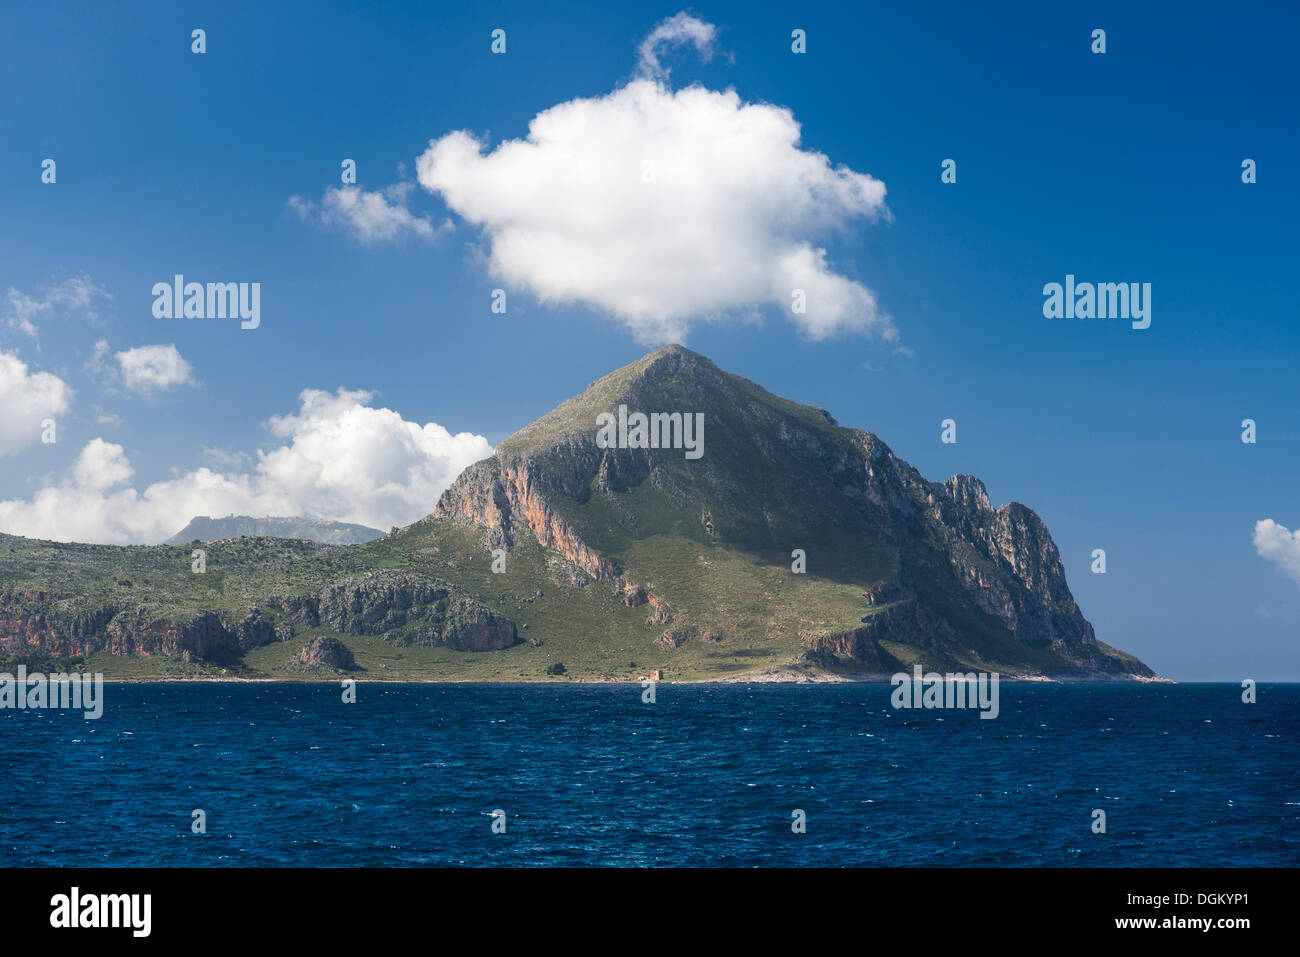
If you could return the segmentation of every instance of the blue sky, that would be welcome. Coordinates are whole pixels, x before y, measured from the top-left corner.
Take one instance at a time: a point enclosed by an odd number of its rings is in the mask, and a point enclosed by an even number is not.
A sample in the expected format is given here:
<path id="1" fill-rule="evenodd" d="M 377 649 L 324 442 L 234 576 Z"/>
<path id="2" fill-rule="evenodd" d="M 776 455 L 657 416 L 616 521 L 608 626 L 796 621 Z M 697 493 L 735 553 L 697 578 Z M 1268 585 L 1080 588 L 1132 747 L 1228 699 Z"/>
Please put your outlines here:
<path id="1" fill-rule="evenodd" d="M 664 97 L 691 87 L 734 92 L 742 103 L 789 108 L 802 131 L 797 147 L 884 184 L 887 212 L 856 209 L 807 237 L 835 276 L 874 295 L 879 321 L 817 340 L 776 301 L 755 301 L 711 321 L 683 318 L 685 344 L 780 394 L 829 408 L 842 424 L 870 429 L 932 480 L 967 471 L 983 478 L 995 503 L 1022 500 L 1044 517 L 1061 551 L 1072 590 L 1100 637 L 1178 680 L 1300 680 L 1300 544 L 1277 533 L 1269 560 L 1252 539 L 1257 521 L 1300 527 L 1294 224 L 1298 209 L 1294 10 L 1100 4 L 1081 12 L 1020 3 L 993 10 L 955 3 L 905 9 L 713 2 L 689 11 L 717 29 L 707 61 L 691 43 L 662 46 Z M 312 6 L 310 13 L 243 4 L 5 4 L 0 15 L 0 386 L 9 422 L 0 432 L 0 530 L 65 537 L 121 540 L 149 485 L 176 482 L 157 502 L 214 513 L 272 475 L 279 484 L 255 500 L 323 514 L 365 500 L 343 519 L 418 518 L 458 465 L 655 343 L 601 298 L 543 302 L 530 282 L 492 274 L 493 230 L 465 219 L 466 204 L 420 184 L 418 161 L 433 140 L 470 130 L 488 155 L 545 110 L 575 99 L 601 101 L 638 78 L 638 43 L 680 7 L 630 3 L 608 11 L 554 4 Z M 194 280 L 261 282 L 261 325 L 154 318 L 151 287 L 179 272 Z M 1152 323 L 1044 319 L 1042 286 L 1070 273 L 1082 281 L 1152 283 Z M 367 241 L 349 217 L 325 215 L 344 158 L 356 159 L 359 187 L 419 226 Z M 358 478 L 302 478 L 302 461 L 339 447 L 389 467 Z M 784 152 L 730 157 L 737 174 L 780 177 Z M 33 439 L 42 401 L 58 405 L 56 443 Z M 206 510 L 202 470 L 234 477 Z M 785 236 L 804 224 L 772 214 L 761 225 Z M 750 251 L 721 232 L 720 262 Z M 958 443 L 940 443 L 940 420 L 958 421 Z M 1107 550 L 1107 574 L 1090 573 L 1092 549 Z M 492 289 L 507 289 L 508 313 L 491 313 Z M 506 29 L 506 55 L 490 53 L 492 29 Z M 1241 183 L 1242 159 L 1256 160 L 1258 183 Z M 1258 442 L 1241 443 L 1242 419 L 1258 422 Z M 957 160 L 957 183 L 939 181 L 943 159 Z M 794 28 L 807 31 L 807 54 L 790 52 Z M 207 53 L 191 53 L 192 29 L 206 30 Z M 56 183 L 40 182 L 45 157 L 57 161 Z M 1107 53 L 1090 52 L 1095 28 L 1106 30 Z M 500 199 L 480 184 L 475 209 Z"/>

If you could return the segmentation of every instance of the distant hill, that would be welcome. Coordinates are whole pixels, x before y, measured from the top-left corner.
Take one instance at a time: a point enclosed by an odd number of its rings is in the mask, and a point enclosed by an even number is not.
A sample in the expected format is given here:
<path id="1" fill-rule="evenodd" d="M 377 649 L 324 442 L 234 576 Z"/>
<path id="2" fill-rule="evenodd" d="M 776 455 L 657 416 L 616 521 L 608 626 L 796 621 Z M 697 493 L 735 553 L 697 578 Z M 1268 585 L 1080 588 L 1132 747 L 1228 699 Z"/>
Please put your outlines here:
<path id="1" fill-rule="evenodd" d="M 980 479 L 960 473 L 940 483 L 927 480 L 870 432 L 839 426 L 828 412 L 779 397 L 680 346 L 668 346 L 609 374 L 501 443 L 493 456 L 467 467 L 425 517 L 389 536 L 364 528 L 371 541 L 346 547 L 284 536 L 318 537 L 345 526 L 297 519 L 198 519 L 174 539 L 185 545 L 130 547 L 61 544 L 0 535 L 0 656 L 87 656 L 89 667 L 118 677 L 200 676 L 225 667 L 247 677 L 297 679 L 331 670 L 315 653 L 322 638 L 337 639 L 362 675 L 425 680 L 632 680 L 655 671 L 672 680 L 830 679 L 886 677 L 897 670 L 996 671 L 1007 677 L 1107 680 L 1150 679 L 1148 666 L 1099 640 L 1072 597 L 1057 548 L 1039 516 L 1018 502 L 994 507 Z M 198 572 L 188 543 L 211 538 Z M 660 424 L 654 443 L 645 442 L 645 413 Z M 684 432 L 702 414 L 704 431 Z"/>
<path id="2" fill-rule="evenodd" d="M 185 528 L 162 544 L 189 544 L 196 540 L 203 542 L 227 540 L 245 536 L 262 536 L 308 540 L 337 545 L 361 544 L 381 537 L 386 533 L 363 525 L 299 517 L 268 517 L 232 516 L 222 518 L 195 516 Z"/>

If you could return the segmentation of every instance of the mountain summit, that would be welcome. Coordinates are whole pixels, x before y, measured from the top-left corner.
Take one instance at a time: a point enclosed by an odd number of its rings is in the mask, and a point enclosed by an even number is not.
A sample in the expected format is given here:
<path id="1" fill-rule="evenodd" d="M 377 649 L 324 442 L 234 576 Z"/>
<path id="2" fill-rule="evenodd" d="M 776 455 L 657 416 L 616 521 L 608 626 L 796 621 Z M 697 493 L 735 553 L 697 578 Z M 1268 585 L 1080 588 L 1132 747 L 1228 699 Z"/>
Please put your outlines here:
<path id="1" fill-rule="evenodd" d="M 616 583 L 628 601 L 654 608 L 649 625 L 667 625 L 658 642 L 672 650 L 697 640 L 725 645 L 727 638 L 749 642 L 797 624 L 803 661 L 824 667 L 881 672 L 911 663 L 1066 676 L 1151 676 L 1147 666 L 1100 643 L 1070 594 L 1056 547 L 1037 514 L 1016 502 L 993 509 L 981 480 L 966 474 L 930 483 L 869 431 L 841 427 L 827 411 L 778 397 L 679 345 L 672 344 L 612 373 L 501 443 L 494 457 L 469 467 L 440 499 L 431 520 L 453 520 L 482 528 L 486 546 L 510 550 L 521 537 L 533 538 L 597 580 Z M 702 415 L 702 454 L 694 461 L 678 448 L 658 447 L 656 429 L 622 447 L 599 447 L 597 421 L 622 409 L 648 417 Z"/>
<path id="2" fill-rule="evenodd" d="M 197 542 L 210 542 L 246 536 L 268 536 L 303 539 L 341 545 L 357 544 L 381 537 L 385 532 L 362 525 L 302 517 L 259 517 L 230 515 L 224 518 L 201 516 L 195 516 L 182 530 L 166 540 L 163 544 L 187 544 Z"/>
<path id="3" fill-rule="evenodd" d="M 0 538 L 0 654 L 57 654 L 153 656 L 201 669 L 214 661 L 252 675 L 292 677 L 317 667 L 305 644 L 319 637 L 338 638 L 354 655 L 356 669 L 378 676 L 474 680 L 570 677 L 627 681 L 654 670 L 682 679 L 880 677 L 918 664 L 928 669 L 995 672 L 1024 677 L 1118 680 L 1153 677 L 1145 664 L 1098 641 L 1070 594 L 1056 547 L 1036 513 L 1017 502 L 994 508 L 981 481 L 966 474 L 930 483 L 870 432 L 840 426 L 827 411 L 781 398 L 675 344 L 616 370 L 502 442 L 492 457 L 466 468 L 426 518 L 376 541 L 344 547 L 253 536 L 209 545 L 206 575 L 192 574 L 189 548 L 116 549 Z"/>

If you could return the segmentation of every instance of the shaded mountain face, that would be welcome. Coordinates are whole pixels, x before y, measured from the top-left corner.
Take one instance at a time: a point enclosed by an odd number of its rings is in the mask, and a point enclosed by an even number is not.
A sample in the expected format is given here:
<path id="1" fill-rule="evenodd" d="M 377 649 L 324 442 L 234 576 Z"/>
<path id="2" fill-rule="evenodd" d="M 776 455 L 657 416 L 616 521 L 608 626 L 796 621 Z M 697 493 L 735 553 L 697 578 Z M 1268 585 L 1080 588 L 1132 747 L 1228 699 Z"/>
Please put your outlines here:
<path id="1" fill-rule="evenodd" d="M 85 655 L 109 675 L 122 658 L 145 660 L 123 674 L 187 676 L 213 664 L 252 677 L 300 677 L 307 668 L 338 667 L 394 678 L 513 680 L 568 678 L 630 680 L 654 670 L 679 679 L 879 677 L 917 665 L 943 671 L 993 671 L 1012 676 L 1121 680 L 1153 676 L 1143 663 L 1098 641 L 1070 594 L 1056 547 L 1035 512 L 1016 502 L 994 509 L 981 482 L 968 474 L 930 483 L 868 431 L 840 427 L 827 412 L 773 395 L 681 346 L 669 346 L 610 374 L 503 442 L 494 456 L 467 468 L 424 519 L 381 538 L 345 547 L 277 537 L 225 537 L 204 546 L 206 571 L 194 573 L 190 545 L 136 547 L 65 545 L 0 535 L 0 657 Z M 638 415 L 651 417 L 657 442 L 644 433 Z"/>
<path id="2" fill-rule="evenodd" d="M 674 582 L 681 570 L 709 561 L 697 552 L 721 549 L 790 574 L 802 551 L 807 582 L 848 586 L 862 599 L 859 620 L 803 634 L 809 661 L 876 670 L 921 659 L 936 667 L 987 665 L 1033 675 L 1151 676 L 1143 664 L 1100 643 L 1070 594 L 1057 548 L 1037 514 L 1016 502 L 994 509 L 979 478 L 960 474 L 941 484 L 927 481 L 870 432 L 840 427 L 827 411 L 782 399 L 679 346 L 669 346 L 609 375 L 502 443 L 494 457 L 468 468 L 440 499 L 433 517 L 480 526 L 490 547 L 510 549 L 523 535 L 559 552 L 593 578 L 616 583 L 630 601 L 652 604 L 662 620 L 677 622 L 683 640 L 732 628 L 711 597 Z M 702 441 L 695 457 L 682 448 L 646 448 L 643 437 L 627 429 L 623 448 L 598 441 L 599 424 L 619 415 L 702 414 Z M 731 587 L 755 585 L 739 570 Z"/>
<path id="3" fill-rule="evenodd" d="M 233 515 L 223 518 L 196 516 L 179 532 L 163 543 L 176 545 L 232 539 L 244 536 L 266 536 L 301 539 L 340 545 L 358 544 L 380 538 L 385 532 L 362 525 L 300 517 L 254 517 Z"/>

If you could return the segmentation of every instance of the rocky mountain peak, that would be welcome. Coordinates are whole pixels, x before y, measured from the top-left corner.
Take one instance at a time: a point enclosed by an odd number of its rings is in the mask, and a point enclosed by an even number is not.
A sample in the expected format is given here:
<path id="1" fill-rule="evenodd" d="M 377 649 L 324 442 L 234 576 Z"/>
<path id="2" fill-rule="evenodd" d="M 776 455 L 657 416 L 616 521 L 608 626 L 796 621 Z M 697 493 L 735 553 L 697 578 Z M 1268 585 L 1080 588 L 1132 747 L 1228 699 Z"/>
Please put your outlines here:
<path id="1" fill-rule="evenodd" d="M 963 472 L 940 484 L 927 481 L 870 432 L 839 428 L 827 411 L 780 397 L 679 345 L 672 344 L 614 371 L 502 443 L 496 457 L 466 471 L 441 498 L 433 516 L 483 527 L 489 545 L 510 547 L 526 534 L 594 577 L 699 619 L 702 633 L 726 630 L 707 597 L 688 610 L 656 581 L 652 566 L 636 560 L 648 541 L 682 548 L 682 562 L 708 561 L 691 541 L 744 554 L 759 562 L 788 563 L 792 548 L 817 557 L 822 574 L 861 588 L 867 601 L 859 628 L 837 631 L 843 640 L 808 644 L 819 655 L 832 646 L 860 653 L 861 663 L 885 661 L 887 646 L 912 646 L 935 662 L 959 660 L 953 647 L 983 647 L 982 657 L 1032 662 L 1025 667 L 1072 670 L 1078 673 L 1148 672 L 1143 665 L 1103 651 L 1070 594 L 1058 552 L 1037 514 L 1015 502 L 994 511 L 981 479 Z M 597 418 L 622 406 L 630 412 L 701 413 L 704 424 L 703 452 L 696 459 L 668 447 L 610 447 L 597 441 Z"/>
<path id="2" fill-rule="evenodd" d="M 984 511 L 992 508 L 987 491 L 982 481 L 973 475 L 961 473 L 953 476 L 944 483 L 944 487 L 950 497 L 960 506 L 971 511 Z"/>

